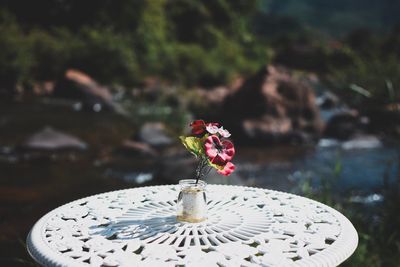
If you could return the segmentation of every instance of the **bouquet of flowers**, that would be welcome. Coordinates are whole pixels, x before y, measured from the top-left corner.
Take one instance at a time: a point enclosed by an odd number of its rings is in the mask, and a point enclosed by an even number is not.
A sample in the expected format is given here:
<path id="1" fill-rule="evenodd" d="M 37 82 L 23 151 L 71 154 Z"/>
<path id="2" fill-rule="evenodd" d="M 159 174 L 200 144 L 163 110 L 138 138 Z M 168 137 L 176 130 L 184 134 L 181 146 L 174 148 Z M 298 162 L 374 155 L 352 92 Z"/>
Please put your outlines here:
<path id="1" fill-rule="evenodd" d="M 231 174 L 235 170 L 235 166 L 231 161 L 235 154 L 235 149 L 233 143 L 227 139 L 232 135 L 218 123 L 207 123 L 203 120 L 196 120 L 190 123 L 192 135 L 188 136 L 179 136 L 186 149 L 196 156 L 199 160 L 199 161 L 196 171 L 196 185 L 198 181 L 209 173 L 212 168 L 216 169 L 219 174 L 227 176 Z"/>

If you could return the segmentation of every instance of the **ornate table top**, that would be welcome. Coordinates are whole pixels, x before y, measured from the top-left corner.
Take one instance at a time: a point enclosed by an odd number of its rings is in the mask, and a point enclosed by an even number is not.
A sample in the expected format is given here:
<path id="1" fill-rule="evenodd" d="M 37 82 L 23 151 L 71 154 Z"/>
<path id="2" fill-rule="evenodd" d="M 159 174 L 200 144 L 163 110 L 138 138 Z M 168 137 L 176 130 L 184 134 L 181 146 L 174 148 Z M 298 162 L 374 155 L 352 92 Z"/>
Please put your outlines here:
<path id="1" fill-rule="evenodd" d="M 34 225 L 27 239 L 28 250 L 36 261 L 45 266 L 219 266 L 337 266 L 351 255 L 357 246 L 358 240 L 357 233 L 350 221 L 337 211 L 321 203 L 302 197 L 286 193 L 250 187 L 215 185 L 207 185 L 208 220 L 201 223 L 185 223 L 177 222 L 175 216 L 175 206 L 179 186 L 163 186 L 143 187 L 105 193 L 85 198 L 69 203 L 54 210 L 43 217 Z"/>

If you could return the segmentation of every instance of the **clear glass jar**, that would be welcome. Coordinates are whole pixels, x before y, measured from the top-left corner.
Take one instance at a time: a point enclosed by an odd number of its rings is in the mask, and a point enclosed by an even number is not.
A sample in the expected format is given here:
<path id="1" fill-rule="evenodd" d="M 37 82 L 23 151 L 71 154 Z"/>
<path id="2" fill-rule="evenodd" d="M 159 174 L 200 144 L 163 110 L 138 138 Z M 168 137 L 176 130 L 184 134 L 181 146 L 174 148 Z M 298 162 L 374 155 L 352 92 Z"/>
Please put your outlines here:
<path id="1" fill-rule="evenodd" d="M 207 213 L 206 190 L 206 185 L 207 185 L 204 181 L 200 181 L 196 184 L 196 179 L 189 179 L 185 180 L 179 180 L 180 192 L 178 196 L 177 207 L 177 220 L 185 222 L 196 223 L 204 221 L 207 219 Z"/>

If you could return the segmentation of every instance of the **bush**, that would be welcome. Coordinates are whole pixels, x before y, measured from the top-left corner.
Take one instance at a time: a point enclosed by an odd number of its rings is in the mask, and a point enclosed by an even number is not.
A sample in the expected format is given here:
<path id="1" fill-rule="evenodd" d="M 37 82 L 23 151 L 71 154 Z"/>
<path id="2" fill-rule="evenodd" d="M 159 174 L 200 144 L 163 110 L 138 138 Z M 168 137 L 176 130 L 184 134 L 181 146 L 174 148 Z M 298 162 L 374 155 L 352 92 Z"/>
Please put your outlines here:
<path id="1" fill-rule="evenodd" d="M 340 93 L 352 99 L 352 104 L 362 104 L 366 102 L 377 104 L 386 104 L 400 100 L 400 94 L 398 89 L 400 86 L 400 78 L 398 74 L 400 73 L 400 54 L 398 48 L 400 44 L 400 33 L 395 31 L 391 34 L 380 36 L 375 35 L 367 31 L 356 31 L 344 40 L 343 47 L 338 51 L 345 51 L 348 60 L 340 68 L 334 65 L 336 58 L 331 58 L 331 65 L 327 79 L 331 86 Z"/>
<path id="2" fill-rule="evenodd" d="M 136 55 L 133 49 L 132 40 L 128 37 L 115 33 L 110 29 L 103 29 L 83 28 L 70 42 L 70 47 L 68 63 L 68 67 L 76 68 L 82 70 L 101 82 L 107 84 L 118 84 L 127 86 L 131 86 L 135 84 L 141 76 L 140 70 L 138 64 Z"/>
<path id="3" fill-rule="evenodd" d="M 30 79 L 30 71 L 32 64 L 32 57 L 29 51 L 29 46 L 26 42 L 21 30 L 12 17 L 4 11 L 0 11 L 0 86 L 7 90 L 14 90 L 16 84 L 20 84 L 24 83 Z"/>
<path id="4" fill-rule="evenodd" d="M 20 4 L 16 4 L 12 1 L 6 1 L 3 9 L 11 10 L 17 19 L 4 10 L 0 27 L 0 47 L 4 49 L 0 53 L 0 78 L 7 81 L 1 84 L 7 87 L 13 87 L 18 84 L 31 85 L 37 81 L 54 80 L 64 73 L 67 68 L 78 68 L 103 83 L 123 85 L 127 87 L 138 84 L 147 76 L 159 76 L 187 86 L 211 86 L 228 82 L 237 73 L 251 73 L 265 63 L 268 51 L 262 45 L 258 45 L 250 31 L 249 23 L 251 15 L 257 8 L 255 0 L 243 2 L 213 1 L 194 1 L 188 2 L 179 0 L 169 1 L 162 0 L 152 1 L 124 1 L 114 6 L 107 0 L 102 0 L 95 8 L 95 13 L 82 18 L 77 18 L 77 22 L 67 19 L 74 12 L 83 12 L 74 2 L 62 3 L 49 3 L 49 10 L 38 10 L 26 0 L 19 0 Z M 27 4 L 40 14 L 40 18 L 28 16 L 22 4 Z M 85 9 L 94 3 L 87 3 L 81 8 Z M 79 21 L 82 24 L 80 30 L 76 25 Z"/>
<path id="5" fill-rule="evenodd" d="M 191 86 L 198 85 L 207 87 L 229 83 L 234 76 L 239 75 L 244 75 L 255 72 L 257 70 L 268 62 L 271 54 L 267 46 L 258 46 L 251 44 L 247 47 L 243 46 L 227 37 L 219 31 L 215 30 L 214 37 L 215 43 L 212 48 L 206 48 L 198 44 L 186 44 L 176 43 L 168 47 L 165 68 L 163 72 L 165 77 L 179 82 L 184 85 Z"/>
<path id="6" fill-rule="evenodd" d="M 30 67 L 29 75 L 33 81 L 54 80 L 63 75 L 67 67 L 67 63 L 70 57 L 71 51 L 71 40 L 73 40 L 71 35 L 68 31 L 59 29 L 52 33 L 43 30 L 35 29 L 25 36 L 24 37 L 25 41 L 28 46 L 30 54 L 32 58 L 32 64 Z"/>

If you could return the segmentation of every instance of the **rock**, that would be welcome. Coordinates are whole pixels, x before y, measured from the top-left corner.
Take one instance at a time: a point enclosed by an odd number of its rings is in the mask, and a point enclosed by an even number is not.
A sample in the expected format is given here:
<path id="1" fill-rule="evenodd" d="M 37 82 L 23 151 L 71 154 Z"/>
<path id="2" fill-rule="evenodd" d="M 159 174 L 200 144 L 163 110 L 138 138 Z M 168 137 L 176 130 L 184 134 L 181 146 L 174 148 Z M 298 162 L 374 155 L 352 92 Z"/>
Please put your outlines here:
<path id="1" fill-rule="evenodd" d="M 292 126 L 290 118 L 278 118 L 268 115 L 263 117 L 258 119 L 248 119 L 243 121 L 243 128 L 247 136 L 253 138 L 260 137 L 266 133 L 273 136 L 276 135 L 281 135 L 287 133 L 291 130 Z"/>
<path id="2" fill-rule="evenodd" d="M 324 133 L 325 137 L 333 138 L 341 140 L 345 140 L 349 139 L 357 133 L 359 132 L 362 127 L 359 119 L 357 115 L 351 112 L 342 112 L 344 113 L 339 113 L 332 116 L 328 121 L 325 128 Z"/>
<path id="3" fill-rule="evenodd" d="M 320 119 L 319 111 L 314 93 L 310 85 L 294 77 L 294 75 L 285 69 L 272 66 L 268 66 L 260 71 L 254 76 L 250 78 L 238 89 L 226 98 L 223 105 L 222 120 L 227 127 L 232 131 L 234 135 L 249 141 L 256 143 L 264 141 L 279 140 L 289 138 L 293 136 L 297 138 L 305 135 L 318 137 L 322 130 L 322 123 Z"/>
<path id="4" fill-rule="evenodd" d="M 55 82 L 53 81 L 45 81 L 43 82 L 38 82 L 34 84 L 32 89 L 34 94 L 37 95 L 49 95 L 53 93 L 54 92 Z"/>
<path id="5" fill-rule="evenodd" d="M 396 104 L 385 107 L 387 109 L 378 108 L 374 108 L 365 110 L 365 114 L 369 119 L 369 123 L 366 128 L 372 133 L 379 134 L 385 133 L 389 136 L 393 136 L 400 137 L 400 113 L 397 109 Z M 400 104 L 398 104 L 399 109 L 400 108 Z"/>
<path id="6" fill-rule="evenodd" d="M 318 97 L 316 101 L 317 105 L 322 109 L 331 109 L 339 107 L 340 103 L 340 99 L 336 95 L 331 92 L 327 91 L 324 92 L 324 93 L 319 96 Z"/>
<path id="7" fill-rule="evenodd" d="M 94 111 L 98 112 L 104 109 L 109 110 L 114 110 L 115 108 L 110 90 L 108 88 L 98 84 L 96 81 L 86 74 L 80 71 L 71 69 L 67 70 L 64 77 L 56 83 L 54 90 L 53 96 L 63 98 L 67 98 L 77 100 L 83 102 L 84 106 L 90 108 Z"/>
<path id="8" fill-rule="evenodd" d="M 166 134 L 166 128 L 164 124 L 160 122 L 153 122 L 151 123 L 145 123 L 141 128 L 138 134 L 138 140 L 151 146 L 157 148 L 161 148 L 172 144 L 173 142 L 171 138 Z"/>
<path id="9" fill-rule="evenodd" d="M 285 142 L 294 143 L 310 143 L 313 139 L 312 134 L 308 133 L 305 131 L 293 129 L 291 120 L 287 118 L 276 118 L 267 115 L 260 119 L 251 120 L 247 120 L 243 121 L 242 127 L 246 137 L 256 141 L 259 143 Z M 300 123 L 306 123 L 305 121 Z"/>
<path id="10" fill-rule="evenodd" d="M 217 105 L 217 106 L 221 105 L 231 90 L 228 87 L 220 86 L 209 90 L 201 88 L 196 89 L 196 96 L 198 97 L 210 105 Z"/>
<path id="11" fill-rule="evenodd" d="M 39 150 L 49 150 L 72 149 L 77 149 L 81 150 L 87 148 L 87 144 L 78 138 L 68 134 L 58 131 L 54 130 L 49 127 L 47 127 L 42 130 L 34 134 L 27 139 L 23 144 L 23 148 Z"/>
<path id="12" fill-rule="evenodd" d="M 13 147 L 9 146 L 0 146 L 0 162 L 15 163 L 17 163 L 19 159 L 18 155 Z"/>
<path id="13" fill-rule="evenodd" d="M 117 153 L 118 153 L 130 156 L 137 156 L 135 155 L 143 156 L 147 156 L 154 157 L 158 156 L 158 152 L 154 149 L 148 144 L 140 142 L 138 142 L 130 140 L 124 140 L 121 147 L 117 149 Z"/>

